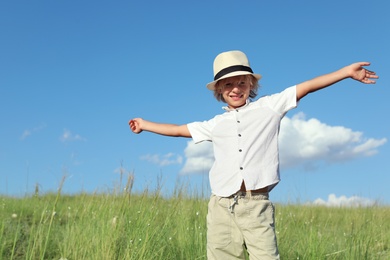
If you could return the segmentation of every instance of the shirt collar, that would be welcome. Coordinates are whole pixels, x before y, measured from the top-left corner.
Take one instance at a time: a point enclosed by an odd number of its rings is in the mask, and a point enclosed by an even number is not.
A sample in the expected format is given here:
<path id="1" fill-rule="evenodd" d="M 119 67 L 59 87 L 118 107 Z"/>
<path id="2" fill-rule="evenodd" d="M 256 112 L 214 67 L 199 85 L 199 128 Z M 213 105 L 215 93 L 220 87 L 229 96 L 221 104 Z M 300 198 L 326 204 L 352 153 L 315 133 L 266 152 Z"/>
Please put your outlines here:
<path id="1" fill-rule="evenodd" d="M 230 108 L 227 106 L 223 106 L 222 109 L 228 112 L 235 110 L 239 110 L 244 108 L 248 106 L 250 102 L 250 101 L 251 100 L 247 99 L 245 104 L 242 106 L 234 109 Z"/>

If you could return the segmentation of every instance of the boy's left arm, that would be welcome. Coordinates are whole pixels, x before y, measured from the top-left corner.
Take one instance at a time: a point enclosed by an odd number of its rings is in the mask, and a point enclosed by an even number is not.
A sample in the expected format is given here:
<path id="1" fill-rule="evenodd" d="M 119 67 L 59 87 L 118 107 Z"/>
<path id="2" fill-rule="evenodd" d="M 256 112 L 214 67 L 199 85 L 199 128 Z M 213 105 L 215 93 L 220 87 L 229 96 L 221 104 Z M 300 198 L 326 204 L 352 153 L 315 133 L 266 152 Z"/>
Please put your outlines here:
<path id="1" fill-rule="evenodd" d="M 363 68 L 363 66 L 368 66 L 371 64 L 368 62 L 357 62 L 359 63 L 354 63 L 339 70 L 334 72 L 317 77 L 299 84 L 296 86 L 297 90 L 297 99 L 298 101 L 302 98 L 308 94 L 329 86 L 347 78 L 351 78 L 366 84 L 375 84 L 375 79 L 379 78 L 375 72 Z"/>

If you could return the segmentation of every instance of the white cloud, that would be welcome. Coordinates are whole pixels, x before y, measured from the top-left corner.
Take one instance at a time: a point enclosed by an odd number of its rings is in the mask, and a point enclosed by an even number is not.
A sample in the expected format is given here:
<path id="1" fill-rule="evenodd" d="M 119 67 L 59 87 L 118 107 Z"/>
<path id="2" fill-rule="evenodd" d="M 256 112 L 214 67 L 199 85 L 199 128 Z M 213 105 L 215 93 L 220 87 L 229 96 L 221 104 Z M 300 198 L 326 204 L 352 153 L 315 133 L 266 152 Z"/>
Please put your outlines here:
<path id="1" fill-rule="evenodd" d="M 38 126 L 31 129 L 28 129 L 24 130 L 24 131 L 21 136 L 20 139 L 23 140 L 30 136 L 34 133 L 38 132 L 42 130 L 46 127 L 46 124 L 42 124 Z"/>
<path id="2" fill-rule="evenodd" d="M 189 141 L 185 149 L 185 153 L 186 161 L 183 167 L 180 172 L 181 174 L 200 173 L 207 173 L 212 166 L 214 159 L 212 143 L 208 142 L 203 142 L 196 145 L 193 141 Z"/>
<path id="3" fill-rule="evenodd" d="M 334 194 L 330 194 L 327 201 L 325 201 L 319 198 L 314 201 L 313 203 L 309 203 L 309 204 L 325 206 L 330 207 L 365 207 L 372 206 L 378 204 L 374 201 L 369 199 L 356 196 L 349 197 L 349 198 L 343 195 L 339 197 L 338 197 Z"/>
<path id="4" fill-rule="evenodd" d="M 64 129 L 64 131 L 62 135 L 61 134 L 60 139 L 62 142 L 77 141 L 86 141 L 86 139 L 77 134 L 72 134 L 70 130 Z"/>
<path id="5" fill-rule="evenodd" d="M 314 118 L 306 120 L 304 113 L 299 113 L 291 118 L 285 117 L 282 121 L 279 139 L 280 145 L 280 154 L 281 166 L 286 168 L 301 165 L 309 168 L 322 161 L 332 163 L 352 160 L 356 158 L 371 156 L 377 153 L 377 148 L 387 142 L 386 138 L 379 139 L 365 138 L 362 132 L 355 132 L 348 128 L 340 126 L 330 126 L 325 124 Z"/>
<path id="6" fill-rule="evenodd" d="M 333 126 L 327 125 L 314 118 L 306 120 L 304 113 L 299 113 L 291 118 L 285 117 L 282 121 L 279 139 L 280 147 L 280 163 L 282 168 L 296 167 L 300 166 L 308 170 L 317 167 L 321 162 L 334 163 L 353 160 L 357 158 L 371 156 L 377 153 L 377 148 L 387 142 L 387 138 L 377 139 L 364 137 L 362 132 L 357 132 L 342 126 Z M 197 173 L 207 173 L 211 167 L 214 159 L 213 154 L 213 149 L 211 143 L 207 142 L 195 144 L 191 140 L 187 145 L 185 152 L 186 161 L 181 171 L 182 174 Z"/>
<path id="7" fill-rule="evenodd" d="M 168 153 L 164 155 L 155 154 L 153 155 L 150 154 L 144 155 L 140 157 L 141 160 L 145 160 L 150 162 L 161 166 L 165 166 L 175 164 L 182 164 L 183 160 L 182 156 L 172 153 Z"/>

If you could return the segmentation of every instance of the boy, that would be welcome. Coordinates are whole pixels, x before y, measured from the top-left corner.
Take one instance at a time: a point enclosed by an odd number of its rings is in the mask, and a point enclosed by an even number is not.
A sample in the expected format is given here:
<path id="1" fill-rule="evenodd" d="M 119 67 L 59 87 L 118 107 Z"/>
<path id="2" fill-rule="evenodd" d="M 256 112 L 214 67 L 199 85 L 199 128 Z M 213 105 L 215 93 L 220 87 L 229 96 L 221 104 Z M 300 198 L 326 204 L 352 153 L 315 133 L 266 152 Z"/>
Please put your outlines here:
<path id="1" fill-rule="evenodd" d="M 245 247 L 251 259 L 279 259 L 274 223 L 274 207 L 269 198 L 269 192 L 280 182 L 279 171 L 278 136 L 280 123 L 286 113 L 297 106 L 298 101 L 309 93 L 322 89 L 347 78 L 352 78 L 365 84 L 373 84 L 378 77 L 375 73 L 362 67 L 369 66 L 368 62 L 354 63 L 339 70 L 304 82 L 286 89 L 280 93 L 262 97 L 255 101 L 250 100 L 257 96 L 258 85 L 261 75 L 253 73 L 246 55 L 240 51 L 230 51 L 219 54 L 214 61 L 214 81 L 207 84 L 207 88 L 213 91 L 217 101 L 226 102 L 225 113 L 216 116 L 210 120 L 202 122 L 195 122 L 184 125 L 164 124 L 147 121 L 140 118 L 136 118 L 129 121 L 130 129 L 135 133 L 146 131 L 168 136 L 192 138 L 196 144 L 203 141 L 209 141 L 213 142 L 215 161 L 210 171 L 209 176 L 212 195 L 209 201 L 207 219 L 207 259 L 245 259 Z"/>

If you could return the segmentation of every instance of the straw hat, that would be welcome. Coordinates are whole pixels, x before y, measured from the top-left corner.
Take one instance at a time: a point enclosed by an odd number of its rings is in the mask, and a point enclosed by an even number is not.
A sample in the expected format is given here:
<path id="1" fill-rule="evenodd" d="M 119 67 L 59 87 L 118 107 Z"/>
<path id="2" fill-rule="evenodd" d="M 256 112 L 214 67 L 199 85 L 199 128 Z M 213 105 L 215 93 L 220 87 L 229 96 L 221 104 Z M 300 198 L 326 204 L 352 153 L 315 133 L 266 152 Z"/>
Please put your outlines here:
<path id="1" fill-rule="evenodd" d="M 229 52 L 224 52 L 220 54 L 215 58 L 213 67 L 214 73 L 214 81 L 207 84 L 207 88 L 211 90 L 215 90 L 215 85 L 217 81 L 226 78 L 241 75 L 245 75 L 250 74 L 254 76 L 258 81 L 261 77 L 261 75 L 253 73 L 246 55 L 240 51 L 227 51 Z"/>

